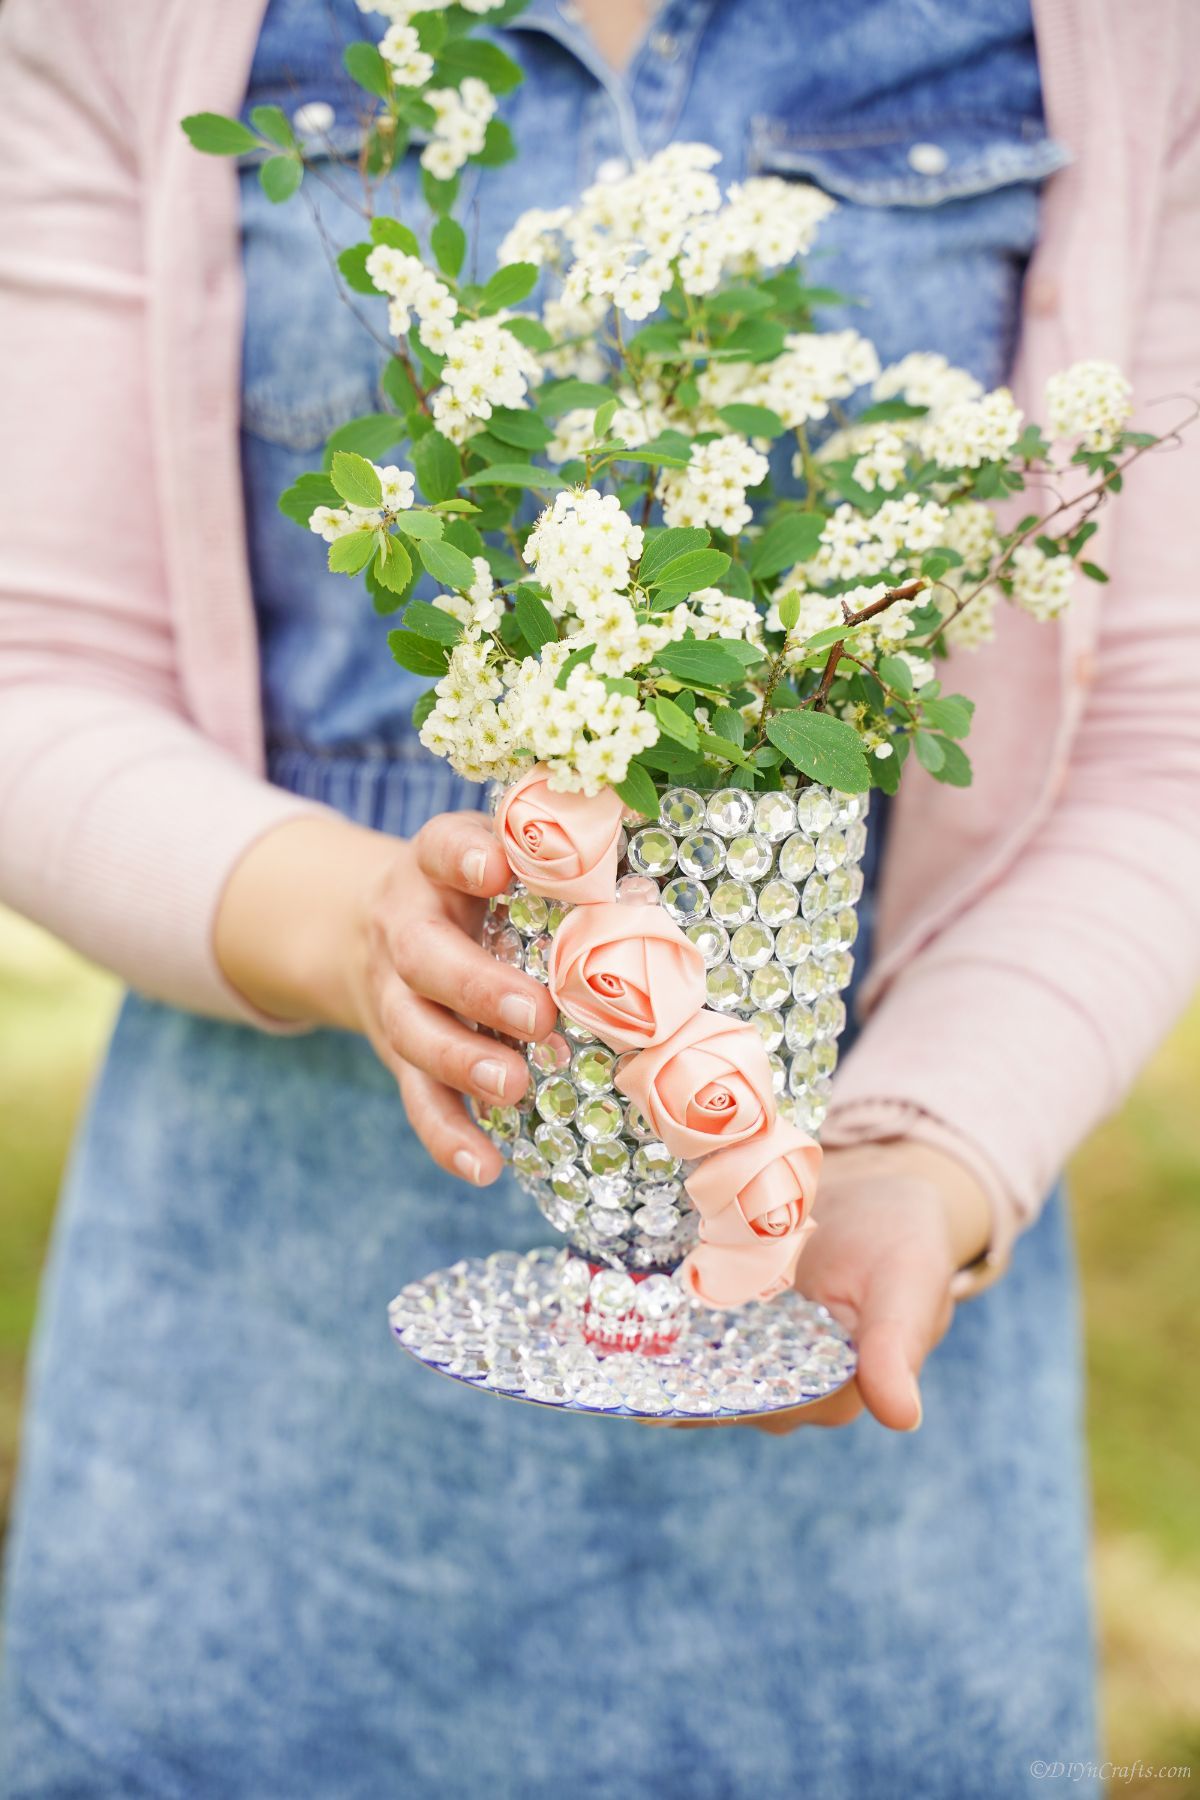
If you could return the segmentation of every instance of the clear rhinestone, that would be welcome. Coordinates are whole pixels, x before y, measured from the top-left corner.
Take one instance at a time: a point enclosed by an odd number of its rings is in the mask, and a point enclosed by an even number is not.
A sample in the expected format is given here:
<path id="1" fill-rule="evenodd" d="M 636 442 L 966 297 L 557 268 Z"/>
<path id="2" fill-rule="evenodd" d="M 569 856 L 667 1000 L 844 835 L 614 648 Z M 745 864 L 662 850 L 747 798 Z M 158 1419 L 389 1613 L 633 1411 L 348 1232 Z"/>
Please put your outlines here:
<path id="1" fill-rule="evenodd" d="M 844 1002 L 836 994 L 822 996 L 817 1002 L 813 1009 L 816 1026 L 821 1035 L 834 1038 L 840 1036 L 846 1025 L 846 1007 Z"/>
<path id="2" fill-rule="evenodd" d="M 794 919 L 781 926 L 776 933 L 776 957 L 786 965 L 791 966 L 804 960 L 810 955 L 812 944 L 812 929 L 806 920 Z"/>
<path id="3" fill-rule="evenodd" d="M 757 1030 L 765 1048 L 770 1052 L 777 1051 L 784 1038 L 784 1017 L 777 1009 L 763 1009 L 752 1014 L 751 1021 Z"/>
<path id="4" fill-rule="evenodd" d="M 575 1306 L 581 1306 L 588 1293 L 592 1277 L 586 1262 L 578 1258 L 568 1258 L 559 1272 L 558 1282 L 559 1290 L 567 1302 Z"/>
<path id="5" fill-rule="evenodd" d="M 837 1061 L 837 1045 L 826 1039 L 817 1039 L 812 1048 L 813 1071 L 817 1078 L 827 1078 L 832 1075 Z"/>
<path id="6" fill-rule="evenodd" d="M 528 1180 L 542 1180 L 550 1174 L 550 1166 L 540 1149 L 528 1139 L 521 1139 L 514 1145 L 512 1165 L 517 1174 Z"/>
<path id="7" fill-rule="evenodd" d="M 685 1297 L 679 1284 L 666 1275 L 652 1275 L 636 1285 L 635 1308 L 641 1316 L 648 1319 L 659 1320 L 671 1317 L 681 1309 Z"/>
<path id="8" fill-rule="evenodd" d="M 720 882 L 713 890 L 710 897 L 710 909 L 714 917 L 723 925 L 736 926 L 747 922 L 755 916 L 755 893 L 745 882 L 729 879 Z"/>
<path id="9" fill-rule="evenodd" d="M 573 1044 L 578 1045 L 590 1044 L 596 1042 L 594 1035 L 584 1026 L 564 1016 L 560 1016 L 560 1027 L 563 1033 Z"/>
<path id="10" fill-rule="evenodd" d="M 804 918 L 810 921 L 814 920 L 826 908 L 826 887 L 823 877 L 813 874 L 805 884 L 802 897 L 802 911 Z"/>
<path id="11" fill-rule="evenodd" d="M 539 1084 L 535 1100 L 536 1108 L 541 1118 L 548 1122 L 568 1122 L 573 1118 L 576 1108 L 576 1094 L 571 1082 L 564 1077 L 553 1077 Z"/>
<path id="12" fill-rule="evenodd" d="M 679 925 L 689 925 L 702 917 L 708 909 L 709 899 L 707 890 L 702 883 L 688 877 L 678 877 L 663 886 L 661 897 L 662 906 Z"/>
<path id="13" fill-rule="evenodd" d="M 611 1095 L 602 1095 L 584 1101 L 579 1110 L 577 1122 L 578 1128 L 584 1138 L 593 1141 L 613 1138 L 621 1131 L 623 1120 L 623 1109 L 618 1100 Z"/>
<path id="14" fill-rule="evenodd" d="M 750 981 L 750 998 L 756 1008 L 775 1009 L 782 1005 L 789 996 L 791 984 L 788 972 L 777 962 L 772 962 L 756 970 Z"/>
<path id="15" fill-rule="evenodd" d="M 805 1095 L 813 1077 L 813 1065 L 810 1052 L 806 1049 L 796 1049 L 792 1051 L 788 1072 L 788 1087 L 791 1094 L 798 1097 Z"/>
<path id="16" fill-rule="evenodd" d="M 721 1012 L 734 1012 L 746 1001 L 749 990 L 749 979 L 745 971 L 730 962 L 725 962 L 710 970 L 707 976 L 707 1001 L 710 1006 Z"/>
<path id="17" fill-rule="evenodd" d="M 734 878 L 750 881 L 760 880 L 772 866 L 773 853 L 770 843 L 764 838 L 755 834 L 747 834 L 733 838 L 728 845 L 726 855 L 726 871 Z"/>
<path id="18" fill-rule="evenodd" d="M 578 1205 L 586 1201 L 589 1193 L 587 1181 L 582 1171 L 577 1165 L 572 1163 L 558 1166 L 552 1173 L 550 1184 L 553 1193 L 561 1200 Z"/>
<path id="19" fill-rule="evenodd" d="M 533 937 L 545 931 L 548 917 L 548 906 L 545 898 L 523 889 L 512 896 L 509 903 L 509 921 L 524 937 Z"/>
<path id="20" fill-rule="evenodd" d="M 588 1207 L 588 1221 L 592 1229 L 601 1240 L 608 1241 L 620 1237 L 626 1232 L 629 1222 L 628 1216 L 622 1209 L 598 1204 L 593 1204 Z"/>
<path id="21" fill-rule="evenodd" d="M 684 788 L 670 788 L 663 796 L 660 803 L 660 822 L 672 832 L 682 835 L 691 831 L 702 822 L 705 814 L 704 800 L 698 792 Z"/>
<path id="22" fill-rule="evenodd" d="M 803 1004 L 795 1004 L 788 1013 L 785 1024 L 785 1035 L 788 1049 L 793 1052 L 805 1049 L 811 1044 L 816 1034 L 816 1023 L 813 1012 L 809 1007 Z"/>
<path id="23" fill-rule="evenodd" d="M 748 831 L 752 823 L 754 814 L 754 804 L 752 796 L 743 789 L 725 788 L 717 791 L 710 796 L 707 807 L 708 820 L 714 831 L 724 838 L 731 838 Z"/>
<path id="24" fill-rule="evenodd" d="M 549 1122 L 538 1126 L 534 1132 L 534 1141 L 552 1166 L 573 1160 L 579 1151 L 578 1141 L 570 1130 L 560 1124 Z"/>
<path id="25" fill-rule="evenodd" d="M 822 959 L 820 967 L 825 983 L 824 991 L 834 991 L 848 987 L 853 977 L 854 959 L 847 951 L 841 951 Z"/>
<path id="26" fill-rule="evenodd" d="M 560 1033 L 554 1032 L 546 1039 L 537 1043 L 530 1044 L 527 1050 L 527 1060 L 537 1073 L 548 1074 L 557 1074 L 565 1068 L 570 1060 L 570 1053 L 566 1042 Z"/>
<path id="27" fill-rule="evenodd" d="M 627 874 L 620 877 L 616 884 L 615 895 L 618 902 L 625 904 L 658 904 L 659 894 L 657 883 L 650 877 L 638 874 Z"/>
<path id="28" fill-rule="evenodd" d="M 702 880 L 720 872 L 725 862 L 725 847 L 721 839 L 712 831 L 701 830 L 690 834 L 680 843 L 678 851 L 678 865 L 685 874 Z"/>
<path id="29" fill-rule="evenodd" d="M 759 916 L 769 926 L 782 926 L 794 918 L 799 909 L 800 895 L 796 886 L 788 880 L 774 879 L 764 884 L 758 895 Z"/>
<path id="30" fill-rule="evenodd" d="M 516 1107 L 496 1107 L 476 1109 L 476 1116 L 481 1128 L 503 1143 L 514 1142 L 520 1130 L 521 1116 Z"/>
<path id="31" fill-rule="evenodd" d="M 493 933 L 488 944 L 489 953 L 497 960 L 506 965 L 519 968 L 523 965 L 524 951 L 521 937 L 511 925 L 500 928 Z"/>
<path id="32" fill-rule="evenodd" d="M 625 1173 L 629 1165 L 629 1151 L 617 1138 L 591 1139 L 585 1146 L 582 1159 L 590 1173 L 598 1175 L 605 1174 Z"/>
<path id="33" fill-rule="evenodd" d="M 823 831 L 816 845 L 816 865 L 819 872 L 825 874 L 841 867 L 847 857 L 847 847 L 844 835 L 833 826 Z"/>
<path id="34" fill-rule="evenodd" d="M 755 829 L 773 843 L 779 841 L 795 830 L 795 805 L 791 796 L 783 792 L 769 792 L 760 796 L 756 802 L 754 811 Z"/>
<path id="35" fill-rule="evenodd" d="M 613 1208 L 624 1207 L 631 1197 L 633 1190 L 630 1182 L 624 1175 L 614 1174 L 598 1174 L 591 1177 L 588 1184 L 589 1194 L 594 1201 L 605 1207 Z"/>
<path id="36" fill-rule="evenodd" d="M 570 1069 L 571 1076 L 578 1090 L 585 1095 L 594 1095 L 608 1092 L 612 1087 L 616 1059 L 613 1053 L 597 1043 L 579 1049 L 571 1060 Z"/>
<path id="37" fill-rule="evenodd" d="M 655 1141 L 655 1133 L 648 1121 L 638 1108 L 630 1102 L 626 1111 L 626 1129 L 631 1138 L 643 1142 Z"/>
<path id="38" fill-rule="evenodd" d="M 655 1139 L 641 1145 L 633 1157 L 634 1176 L 641 1181 L 666 1181 L 678 1176 L 680 1163 L 663 1144 Z"/>
<path id="39" fill-rule="evenodd" d="M 632 1309 L 637 1286 L 628 1275 L 620 1271 L 604 1270 L 592 1277 L 588 1293 L 588 1303 L 603 1315 L 618 1316 Z"/>
<path id="40" fill-rule="evenodd" d="M 729 955 L 730 943 L 728 934 L 718 921 L 709 918 L 687 927 L 684 934 L 700 949 L 706 968 L 712 969 Z"/>
<path id="41" fill-rule="evenodd" d="M 825 991 L 825 975 L 820 965 L 810 959 L 794 967 L 792 977 L 792 994 L 796 1001 L 803 1003 L 813 1001 Z"/>
<path id="42" fill-rule="evenodd" d="M 801 883 L 811 872 L 815 866 L 816 852 L 812 843 L 805 835 L 797 834 L 785 841 L 779 852 L 779 869 L 782 876 L 792 882 Z"/>
<path id="43" fill-rule="evenodd" d="M 628 861 L 633 870 L 643 875 L 657 877 L 665 876 L 676 864 L 676 842 L 669 832 L 659 827 L 648 827 L 637 832 L 630 841 L 628 849 Z"/>
<path id="44" fill-rule="evenodd" d="M 846 822 L 845 835 L 848 859 L 855 864 L 861 860 L 865 852 L 867 840 L 867 829 L 865 823 L 857 819 Z"/>
<path id="45" fill-rule="evenodd" d="M 820 835 L 833 821 L 834 809 L 830 795 L 821 787 L 811 786 L 797 794 L 797 817 L 800 828 L 814 838 Z"/>
<path id="46" fill-rule="evenodd" d="M 656 1202 L 640 1206 L 633 1216 L 635 1225 L 647 1236 L 658 1239 L 672 1236 L 680 1223 L 680 1215 L 675 1206 L 668 1202 Z"/>
<path id="47" fill-rule="evenodd" d="M 734 962 L 743 968 L 757 969 L 772 959 L 774 951 L 774 940 L 771 932 L 758 922 L 750 922 L 738 928 L 734 933 L 730 942 L 730 954 Z"/>
<path id="48" fill-rule="evenodd" d="M 854 883 L 850 870 L 843 868 L 830 872 L 826 878 L 826 904 L 829 909 L 841 908 L 849 905 L 854 897 Z M 853 873 L 860 875 L 860 870 Z"/>
<path id="49" fill-rule="evenodd" d="M 547 979 L 549 955 L 553 938 L 547 933 L 542 933 L 528 942 L 525 957 L 525 971 L 535 979 L 544 983 Z"/>

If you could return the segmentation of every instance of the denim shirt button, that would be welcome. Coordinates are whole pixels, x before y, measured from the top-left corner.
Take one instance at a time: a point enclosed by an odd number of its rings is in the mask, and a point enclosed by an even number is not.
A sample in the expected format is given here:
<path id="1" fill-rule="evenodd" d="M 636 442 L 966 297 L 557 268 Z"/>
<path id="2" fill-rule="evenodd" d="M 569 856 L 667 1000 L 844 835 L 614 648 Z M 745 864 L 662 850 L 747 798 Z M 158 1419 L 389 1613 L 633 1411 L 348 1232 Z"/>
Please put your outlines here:
<path id="1" fill-rule="evenodd" d="M 921 142 L 913 145 L 909 150 L 907 159 L 911 168 L 917 173 L 929 176 L 944 174 L 950 158 L 942 146 L 929 142 Z"/>
<path id="2" fill-rule="evenodd" d="M 667 60 L 674 58 L 679 52 L 679 41 L 677 37 L 669 32 L 662 30 L 653 32 L 649 40 L 649 46 L 655 55 Z"/>
<path id="3" fill-rule="evenodd" d="M 613 156 L 603 159 L 598 165 L 595 172 L 595 180 L 602 184 L 611 184 L 620 180 L 628 173 L 629 167 L 628 160 L 620 156 Z"/>
<path id="4" fill-rule="evenodd" d="M 293 114 L 293 124 L 302 137 L 317 136 L 329 130 L 335 120 L 335 109 L 327 102 L 318 100 L 308 102 L 296 108 Z"/>

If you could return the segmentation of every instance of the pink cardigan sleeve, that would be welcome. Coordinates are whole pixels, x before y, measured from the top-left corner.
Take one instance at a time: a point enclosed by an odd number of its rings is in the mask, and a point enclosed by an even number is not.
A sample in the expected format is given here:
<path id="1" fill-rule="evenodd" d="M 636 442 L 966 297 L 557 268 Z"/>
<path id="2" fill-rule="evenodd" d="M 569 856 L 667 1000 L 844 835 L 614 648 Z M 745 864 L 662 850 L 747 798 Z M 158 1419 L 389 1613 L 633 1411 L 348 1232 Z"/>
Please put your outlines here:
<path id="1" fill-rule="evenodd" d="M 95 8 L 13 0 L 0 9 L 0 365 L 4 420 L 0 451 L 0 897 L 152 995 L 219 1016 L 255 1017 L 225 983 L 214 959 L 210 934 L 220 890 L 237 859 L 259 835 L 307 808 L 244 770 L 189 725 L 177 668 L 152 457 L 141 198 L 131 150 L 137 134 L 105 62 L 110 43 L 91 43 Z"/>
<path id="2" fill-rule="evenodd" d="M 857 1125 L 903 1136 L 906 1115 L 956 1135 L 1010 1198 L 1019 1224 L 1030 1222 L 1070 1154 L 1095 1124 L 1121 1101 L 1141 1066 L 1189 997 L 1200 975 L 1200 590 L 1197 517 L 1200 447 L 1194 429 L 1176 452 L 1148 456 L 1130 473 L 1116 519 L 1116 556 L 1100 607 L 1101 624 L 1089 694 L 1058 803 L 1008 873 L 910 962 L 884 992 L 838 1078 L 829 1124 L 831 1141 L 854 1141 Z M 1199 374 L 1200 262 L 1200 134 L 1195 117 L 1178 133 L 1164 180 L 1131 374 L 1139 397 L 1181 396 L 1173 416 L 1180 417 Z"/>

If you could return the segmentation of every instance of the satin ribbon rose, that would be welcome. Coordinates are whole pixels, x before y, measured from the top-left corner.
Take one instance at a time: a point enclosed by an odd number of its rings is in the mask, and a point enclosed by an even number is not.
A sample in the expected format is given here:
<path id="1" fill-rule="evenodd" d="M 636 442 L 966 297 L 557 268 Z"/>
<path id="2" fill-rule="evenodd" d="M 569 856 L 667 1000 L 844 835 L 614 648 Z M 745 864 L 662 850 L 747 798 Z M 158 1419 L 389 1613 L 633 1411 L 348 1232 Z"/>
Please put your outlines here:
<path id="1" fill-rule="evenodd" d="M 691 1160 L 765 1134 L 776 1118 L 771 1066 L 756 1028 L 706 1009 L 684 1023 L 670 1038 L 646 1050 L 621 1067 L 616 1076 L 616 1086 L 639 1107 L 651 1127 L 674 1156 Z"/>
<path id="2" fill-rule="evenodd" d="M 686 1290 L 703 1303 L 715 1307 L 737 1306 L 752 1300 L 769 1300 L 792 1285 L 803 1242 L 815 1227 L 807 1216 L 815 1194 L 822 1153 L 819 1144 L 789 1122 L 778 1119 L 765 1135 L 707 1157 L 684 1183 L 700 1215 L 700 1242 L 684 1261 L 680 1273 Z"/>
<path id="3" fill-rule="evenodd" d="M 614 1051 L 643 1050 L 666 1039 L 703 1006 L 705 997 L 705 965 L 700 952 L 659 905 L 630 905 L 614 902 L 577 907 L 566 916 L 553 937 L 546 974 L 549 992 L 563 1014 L 592 1032 Z"/>
<path id="4" fill-rule="evenodd" d="M 538 764 L 505 792 L 496 809 L 493 826 L 512 872 L 537 894 L 578 904 L 610 901 L 614 899 L 620 834 L 625 808 L 619 796 L 609 787 L 592 797 L 550 789 L 546 769 Z"/>

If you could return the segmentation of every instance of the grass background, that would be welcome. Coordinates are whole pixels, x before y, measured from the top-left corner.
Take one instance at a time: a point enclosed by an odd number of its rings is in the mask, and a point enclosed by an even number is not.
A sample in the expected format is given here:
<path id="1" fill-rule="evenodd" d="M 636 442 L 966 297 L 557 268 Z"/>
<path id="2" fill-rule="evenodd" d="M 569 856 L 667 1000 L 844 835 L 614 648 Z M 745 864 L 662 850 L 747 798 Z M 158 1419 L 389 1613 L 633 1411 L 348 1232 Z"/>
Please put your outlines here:
<path id="1" fill-rule="evenodd" d="M 1091 1447 L 1097 1528 L 1096 1571 L 1104 1654 L 1107 1753 L 1117 1765 L 1143 1765 L 1144 1772 L 1113 1783 L 1114 1793 L 1200 1796 L 1200 1205 L 1200 1010 L 1194 1007 L 1145 1072 L 1124 1110 L 1084 1147 L 1072 1168 L 1072 1191 L 1087 1301 Z M 36 1286 L 72 1126 L 110 1025 L 116 995 L 113 984 L 25 923 L 0 914 L 0 1527 L 7 1505 L 16 1457 L 24 1357 L 35 1310 Z M 1191 1775 L 1159 1776 L 1157 1769 L 1190 1766 Z"/>

